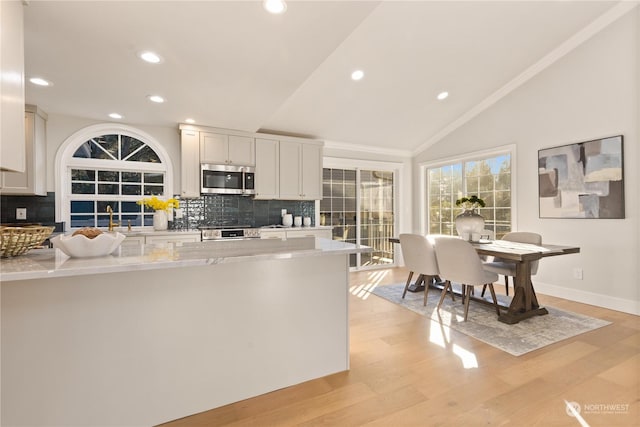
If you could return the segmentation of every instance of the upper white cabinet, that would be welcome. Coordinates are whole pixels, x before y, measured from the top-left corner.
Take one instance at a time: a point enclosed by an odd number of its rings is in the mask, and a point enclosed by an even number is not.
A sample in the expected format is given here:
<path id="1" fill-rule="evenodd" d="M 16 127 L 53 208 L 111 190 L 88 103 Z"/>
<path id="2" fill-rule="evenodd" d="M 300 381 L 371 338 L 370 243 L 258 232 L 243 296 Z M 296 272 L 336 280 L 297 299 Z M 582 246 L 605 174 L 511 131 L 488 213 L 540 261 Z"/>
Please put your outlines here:
<path id="1" fill-rule="evenodd" d="M 194 198 L 200 196 L 200 153 L 199 132 L 185 129 L 181 131 L 181 184 L 181 197 L 186 198 Z"/>
<path id="2" fill-rule="evenodd" d="M 279 198 L 290 200 L 317 200 L 322 199 L 322 144 L 282 140 L 280 143 L 280 152 L 279 154 L 280 166 L 279 174 L 280 186 Z M 259 180 L 258 175 L 255 180 Z"/>
<path id="3" fill-rule="evenodd" d="M 256 177 L 255 185 L 256 189 L 255 199 L 279 199 L 279 140 L 259 138 L 256 138 L 256 167 L 255 171 Z"/>
<path id="4" fill-rule="evenodd" d="M 200 197 L 200 163 L 225 164 L 243 166 L 255 166 L 255 198 L 265 200 L 318 200 L 322 198 L 322 179 L 323 141 L 238 131 L 181 124 L 179 128 L 181 133 L 181 178 L 182 182 L 181 197 Z"/>
<path id="5" fill-rule="evenodd" d="M 200 163 L 223 164 L 237 165 L 244 166 L 255 166 L 255 151 L 254 138 L 246 136 L 236 135 L 229 135 L 207 132 L 200 132 Z"/>
<path id="6" fill-rule="evenodd" d="M 23 3 L 19 0 L 2 0 L 0 6 L 0 112 L 0 170 L 24 172 L 26 167 L 26 153 L 23 142 L 25 138 L 24 118 L 25 104 L 24 79 L 24 41 L 23 18 Z"/>
<path id="7" fill-rule="evenodd" d="M 26 165 L 25 172 L 2 172 L 0 180 L 0 193 L 5 194 L 30 195 L 46 195 L 46 125 L 47 115 L 36 106 L 26 105 L 26 111 L 23 111 L 23 120 L 25 128 L 25 138 L 22 147 L 18 148 L 24 148 L 26 156 Z"/>

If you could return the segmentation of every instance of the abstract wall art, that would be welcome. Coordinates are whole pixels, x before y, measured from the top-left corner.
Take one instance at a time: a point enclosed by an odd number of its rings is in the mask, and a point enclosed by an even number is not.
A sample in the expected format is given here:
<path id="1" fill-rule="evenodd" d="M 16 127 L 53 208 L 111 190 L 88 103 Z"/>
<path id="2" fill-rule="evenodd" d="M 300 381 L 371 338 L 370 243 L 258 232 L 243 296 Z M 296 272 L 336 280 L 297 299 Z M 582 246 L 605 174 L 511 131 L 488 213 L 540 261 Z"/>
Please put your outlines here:
<path id="1" fill-rule="evenodd" d="M 538 155 L 539 185 L 539 213 L 541 218 L 585 218 L 620 219 L 625 217 L 623 159 L 623 136 L 619 135 L 600 139 L 539 150 Z"/>

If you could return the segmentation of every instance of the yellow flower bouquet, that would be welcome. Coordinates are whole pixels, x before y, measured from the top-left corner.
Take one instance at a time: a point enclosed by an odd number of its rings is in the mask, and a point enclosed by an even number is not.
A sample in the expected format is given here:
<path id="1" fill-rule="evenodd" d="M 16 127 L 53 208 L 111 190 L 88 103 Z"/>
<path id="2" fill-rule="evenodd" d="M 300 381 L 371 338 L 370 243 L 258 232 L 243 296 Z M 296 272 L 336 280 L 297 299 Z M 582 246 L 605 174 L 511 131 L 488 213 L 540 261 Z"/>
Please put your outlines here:
<path id="1" fill-rule="evenodd" d="M 179 208 L 179 200 L 172 198 L 165 201 L 157 198 L 158 197 L 154 196 L 150 198 L 143 198 L 142 200 L 135 202 L 138 204 L 156 210 L 156 211 L 161 210 L 168 211 L 172 208 Z"/>

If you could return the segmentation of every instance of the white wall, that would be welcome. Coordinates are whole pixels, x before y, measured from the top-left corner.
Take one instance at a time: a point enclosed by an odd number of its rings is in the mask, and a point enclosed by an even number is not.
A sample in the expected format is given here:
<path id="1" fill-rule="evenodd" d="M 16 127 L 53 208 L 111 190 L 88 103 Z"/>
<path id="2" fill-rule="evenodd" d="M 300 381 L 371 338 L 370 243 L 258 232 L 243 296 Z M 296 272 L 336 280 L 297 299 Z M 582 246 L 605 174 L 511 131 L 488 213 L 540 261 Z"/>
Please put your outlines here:
<path id="1" fill-rule="evenodd" d="M 56 114 L 52 114 L 48 112 L 47 131 L 47 191 L 51 192 L 55 192 L 54 165 L 55 159 L 58 149 L 66 139 L 78 131 L 88 126 L 104 122 L 87 119 Z M 155 138 L 166 150 L 173 164 L 174 178 L 174 190 L 179 193 L 180 185 L 180 141 L 177 123 L 175 128 L 161 127 L 141 126 L 127 123 L 128 126 L 134 127 L 143 131 Z"/>
<path id="2" fill-rule="evenodd" d="M 638 165 L 640 161 L 639 139 L 640 129 L 640 8 L 635 8 L 481 114 L 416 157 L 413 164 L 430 161 L 507 144 L 516 144 L 517 180 L 514 192 L 518 229 L 540 232 L 547 243 L 580 245 L 581 253 L 544 259 L 534 282 L 539 292 L 624 311 L 640 314 L 639 257 L 640 238 L 639 215 L 639 186 Z M 540 219 L 538 213 L 537 155 L 539 149 L 603 137 L 624 134 L 624 166 L 626 219 L 616 220 Z M 573 268 L 583 268 L 584 280 L 573 279 Z M 414 205 L 414 228 L 419 229 L 418 207 Z M 420 179 L 418 168 L 414 167 L 414 180 Z"/>

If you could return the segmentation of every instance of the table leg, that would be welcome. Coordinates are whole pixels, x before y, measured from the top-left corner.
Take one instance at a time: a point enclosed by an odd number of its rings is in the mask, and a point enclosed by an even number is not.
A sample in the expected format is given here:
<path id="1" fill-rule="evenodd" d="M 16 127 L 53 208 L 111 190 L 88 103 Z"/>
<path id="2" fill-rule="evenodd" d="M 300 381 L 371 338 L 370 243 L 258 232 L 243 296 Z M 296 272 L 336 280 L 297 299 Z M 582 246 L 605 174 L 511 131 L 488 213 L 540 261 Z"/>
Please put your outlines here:
<path id="1" fill-rule="evenodd" d="M 425 278 L 423 274 L 420 274 L 416 280 L 416 282 L 412 284 L 410 284 L 407 290 L 410 292 L 419 292 L 424 290 L 425 288 Z"/>
<path id="2" fill-rule="evenodd" d="M 516 276 L 514 279 L 514 285 L 515 289 L 513 298 L 507 312 L 499 316 L 499 321 L 509 324 L 513 324 L 517 323 L 521 320 L 537 315 L 549 314 L 545 308 L 540 308 L 532 286 L 530 263 L 529 261 L 524 261 L 516 264 Z"/>

